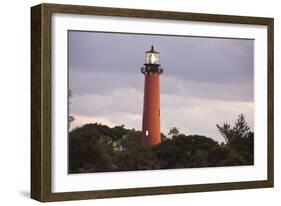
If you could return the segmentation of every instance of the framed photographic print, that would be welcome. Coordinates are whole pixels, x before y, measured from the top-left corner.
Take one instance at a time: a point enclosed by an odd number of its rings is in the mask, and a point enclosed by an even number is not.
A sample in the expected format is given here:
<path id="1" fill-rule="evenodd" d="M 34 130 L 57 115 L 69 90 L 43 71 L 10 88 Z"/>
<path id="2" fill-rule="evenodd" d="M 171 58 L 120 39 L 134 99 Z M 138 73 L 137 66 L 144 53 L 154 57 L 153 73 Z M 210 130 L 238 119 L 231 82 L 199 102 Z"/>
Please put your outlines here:
<path id="1" fill-rule="evenodd" d="M 196 192 L 273 187 L 274 178 L 273 159 L 274 150 L 273 135 L 273 18 L 268 18 L 130 9 L 50 4 L 41 4 L 31 8 L 31 158 L 31 197 L 42 202 L 130 196 Z"/>

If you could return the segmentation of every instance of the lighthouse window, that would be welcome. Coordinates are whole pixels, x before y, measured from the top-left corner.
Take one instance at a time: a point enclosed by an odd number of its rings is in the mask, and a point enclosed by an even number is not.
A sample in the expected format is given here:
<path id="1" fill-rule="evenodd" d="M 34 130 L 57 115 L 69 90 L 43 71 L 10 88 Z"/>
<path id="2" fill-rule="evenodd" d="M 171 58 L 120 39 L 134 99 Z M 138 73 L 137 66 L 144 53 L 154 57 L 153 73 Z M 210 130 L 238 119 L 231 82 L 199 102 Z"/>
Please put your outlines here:
<path id="1" fill-rule="evenodd" d="M 149 131 L 147 130 L 146 129 L 145 135 L 148 136 L 149 135 Z"/>

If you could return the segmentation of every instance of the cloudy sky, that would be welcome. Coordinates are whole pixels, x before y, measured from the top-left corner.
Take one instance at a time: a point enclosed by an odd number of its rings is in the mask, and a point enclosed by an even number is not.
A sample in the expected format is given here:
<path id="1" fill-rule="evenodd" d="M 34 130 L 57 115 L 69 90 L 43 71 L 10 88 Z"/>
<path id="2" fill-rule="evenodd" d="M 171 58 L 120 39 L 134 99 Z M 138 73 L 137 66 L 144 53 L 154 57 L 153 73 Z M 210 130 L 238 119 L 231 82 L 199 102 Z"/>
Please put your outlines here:
<path id="1" fill-rule="evenodd" d="M 220 142 L 224 140 L 216 128 L 216 123 L 221 124 L 226 121 L 232 123 L 236 120 L 239 114 L 243 113 L 251 129 L 253 130 L 253 116 L 254 112 L 253 95 L 253 74 L 254 70 L 253 59 L 254 40 L 197 37 L 111 33 L 93 32 L 69 31 L 69 87 L 74 95 L 71 99 L 70 114 L 75 117 L 75 121 L 71 124 L 71 128 L 92 122 L 99 122 L 111 126 L 124 124 L 128 128 L 134 128 L 141 131 L 143 102 L 144 77 L 140 70 L 144 62 L 144 53 L 153 45 L 160 54 L 160 62 L 164 72 L 161 76 L 161 131 L 166 135 L 170 128 L 176 126 L 185 134 L 199 134 L 211 137 Z"/>

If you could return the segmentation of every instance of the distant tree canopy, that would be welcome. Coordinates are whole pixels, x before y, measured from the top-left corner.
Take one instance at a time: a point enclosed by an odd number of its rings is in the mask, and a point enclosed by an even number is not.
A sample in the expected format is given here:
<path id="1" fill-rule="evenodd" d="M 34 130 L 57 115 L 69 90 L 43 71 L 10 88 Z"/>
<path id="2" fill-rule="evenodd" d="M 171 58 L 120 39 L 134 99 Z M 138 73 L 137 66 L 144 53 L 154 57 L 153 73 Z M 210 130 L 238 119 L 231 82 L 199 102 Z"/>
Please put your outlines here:
<path id="1" fill-rule="evenodd" d="M 233 127 L 226 123 L 221 126 L 217 125 L 218 129 L 227 141 L 224 143 L 219 143 L 211 138 L 199 135 L 190 135 L 180 134 L 179 129 L 175 127 L 170 130 L 169 134 L 173 138 L 168 138 L 161 132 L 161 143 L 156 145 L 148 146 L 141 145 L 141 132 L 134 129 L 126 129 L 124 125 L 116 126 L 112 128 L 101 124 L 87 124 L 69 132 L 69 173 L 97 172 L 116 171 L 142 170 L 161 169 L 186 168 L 227 166 L 244 165 L 249 165 L 253 164 L 253 155 L 254 133 L 250 131 L 243 115 L 240 115 L 237 121 Z"/>

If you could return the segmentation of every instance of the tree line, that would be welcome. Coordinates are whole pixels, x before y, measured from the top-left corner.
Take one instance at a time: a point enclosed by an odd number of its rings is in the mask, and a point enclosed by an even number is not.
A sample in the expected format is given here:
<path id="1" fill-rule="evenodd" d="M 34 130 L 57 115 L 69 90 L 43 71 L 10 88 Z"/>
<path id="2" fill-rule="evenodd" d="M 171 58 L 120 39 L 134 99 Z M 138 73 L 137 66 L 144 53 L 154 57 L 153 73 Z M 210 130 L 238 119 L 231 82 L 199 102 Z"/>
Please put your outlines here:
<path id="1" fill-rule="evenodd" d="M 190 168 L 227 166 L 248 165 L 254 164 L 254 134 L 247 125 L 244 115 L 239 115 L 233 127 L 226 122 L 221 125 L 216 125 L 225 140 L 222 144 L 211 138 L 200 135 L 187 135 L 180 133 L 179 129 L 175 127 L 170 130 L 169 134 L 170 138 L 161 133 L 162 142 L 156 145 L 146 146 L 141 145 L 141 132 L 134 129 L 127 129 L 124 125 L 116 126 L 112 128 L 98 123 L 84 125 L 69 132 L 69 153 L 68 158 L 69 164 L 69 173 L 103 172 L 112 171 L 121 171 L 144 170 L 163 169 Z"/>

